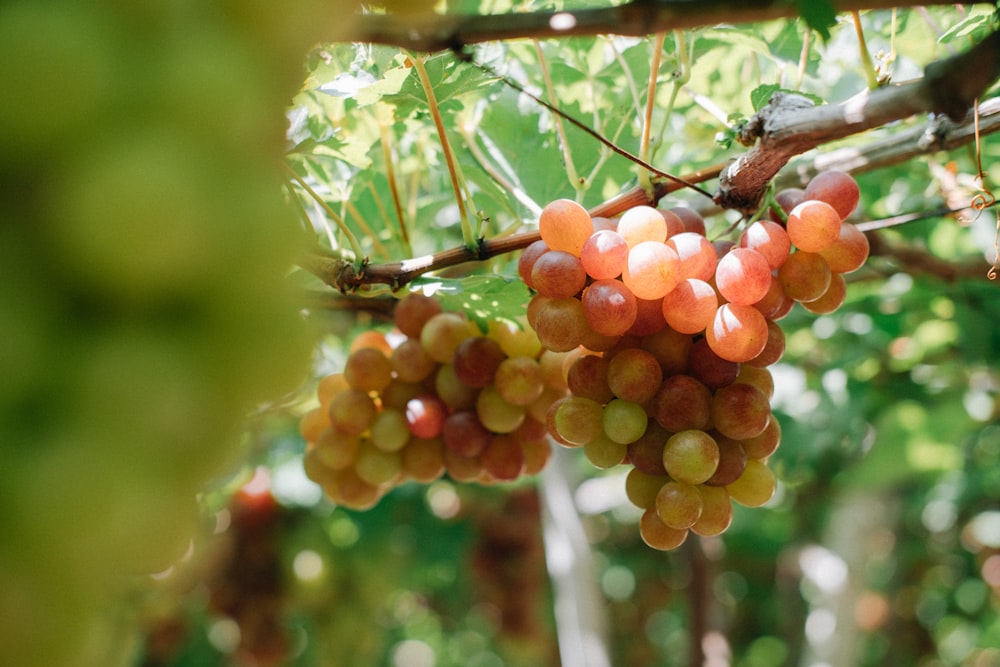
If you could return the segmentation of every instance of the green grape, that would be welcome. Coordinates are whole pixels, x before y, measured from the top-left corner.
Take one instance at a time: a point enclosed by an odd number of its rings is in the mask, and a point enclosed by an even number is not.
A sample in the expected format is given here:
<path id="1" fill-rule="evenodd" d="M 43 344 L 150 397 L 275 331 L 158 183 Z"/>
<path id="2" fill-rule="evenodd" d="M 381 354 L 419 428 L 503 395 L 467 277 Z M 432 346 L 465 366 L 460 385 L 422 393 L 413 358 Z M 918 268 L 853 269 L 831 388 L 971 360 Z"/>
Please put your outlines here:
<path id="1" fill-rule="evenodd" d="M 354 465 L 362 445 L 362 437 L 357 434 L 349 434 L 333 428 L 329 428 L 324 431 L 316 442 L 315 455 L 319 462 L 331 470 L 342 470 Z"/>
<path id="2" fill-rule="evenodd" d="M 333 427 L 348 434 L 357 435 L 369 429 L 376 417 L 378 411 L 374 402 L 367 393 L 356 389 L 349 389 L 334 397 L 330 402 L 329 411 L 330 421 Z"/>
<path id="3" fill-rule="evenodd" d="M 385 451 L 373 446 L 365 446 L 359 451 L 354 467 L 354 471 L 361 480 L 375 487 L 392 484 L 400 474 L 402 470 L 402 460 L 398 451 Z"/>
<path id="4" fill-rule="evenodd" d="M 370 435 L 372 444 L 379 449 L 388 452 L 395 452 L 401 450 L 410 439 L 411 435 L 406 416 L 402 411 L 389 408 L 379 412 L 370 428 Z"/>
<path id="5" fill-rule="evenodd" d="M 627 473 L 625 481 L 625 493 L 630 502 L 639 509 L 648 509 L 654 507 L 657 494 L 662 487 L 670 478 L 664 474 L 658 475 L 648 474 L 634 467 Z"/>
<path id="6" fill-rule="evenodd" d="M 536 359 L 527 357 L 511 357 L 502 361 L 497 368 L 494 379 L 494 384 L 503 399 L 512 404 L 516 405 L 527 406 L 540 398 L 545 388 L 540 367 Z"/>
<path id="7" fill-rule="evenodd" d="M 582 445 L 598 437 L 603 431 L 603 410 L 600 404 L 590 399 L 575 396 L 571 396 L 560 401 L 554 413 L 554 425 L 556 433 L 564 440 L 575 445 Z"/>
<path id="8" fill-rule="evenodd" d="M 602 422 L 604 433 L 612 440 L 619 443 L 626 444 L 639 439 L 646 430 L 648 418 L 642 405 L 621 399 L 615 399 L 607 404 L 603 409 Z"/>
<path id="9" fill-rule="evenodd" d="M 491 385 L 481 389 L 476 401 L 476 413 L 484 426 L 489 430 L 495 433 L 509 433 L 518 428 L 527 416 L 524 406 L 514 405 L 504 400 L 495 386 Z"/>
<path id="10" fill-rule="evenodd" d="M 755 459 L 749 459 L 742 475 L 735 481 L 725 487 L 733 501 L 748 507 L 759 507 L 768 502 L 774 494 L 777 482 L 773 473 L 762 460 Z"/>
<path id="11" fill-rule="evenodd" d="M 584 444 L 583 451 L 586 458 L 596 467 L 600 469 L 605 469 L 613 467 L 623 462 L 627 453 L 627 446 L 613 441 L 602 432 L 599 436 Z"/>
<path id="12" fill-rule="evenodd" d="M 704 431 L 691 429 L 679 432 L 668 438 L 663 450 L 663 463 L 666 471 L 673 479 L 692 485 L 696 485 L 706 481 L 715 473 L 720 459 L 719 447 L 714 439 Z"/>

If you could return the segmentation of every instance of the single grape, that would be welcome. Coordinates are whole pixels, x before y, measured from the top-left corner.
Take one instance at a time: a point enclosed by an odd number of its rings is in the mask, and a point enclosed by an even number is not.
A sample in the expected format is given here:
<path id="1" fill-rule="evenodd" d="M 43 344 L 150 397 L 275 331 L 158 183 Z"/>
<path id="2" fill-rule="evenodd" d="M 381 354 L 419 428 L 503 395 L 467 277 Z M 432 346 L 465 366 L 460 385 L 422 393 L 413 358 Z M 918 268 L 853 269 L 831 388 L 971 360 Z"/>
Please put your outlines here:
<path id="1" fill-rule="evenodd" d="M 447 416 L 443 423 L 441 437 L 445 447 L 459 456 L 472 457 L 479 455 L 489 443 L 491 434 L 481 422 L 475 412 L 468 410 L 458 410 Z"/>
<path id="2" fill-rule="evenodd" d="M 588 275 L 595 280 L 610 279 L 617 278 L 622 272 L 628 253 L 629 246 L 625 240 L 618 232 L 609 230 L 602 230 L 594 233 L 583 246 L 580 259 L 583 267 Z"/>
<path id="3" fill-rule="evenodd" d="M 656 496 L 660 489 L 670 478 L 663 473 L 658 475 L 646 473 L 637 468 L 633 468 L 627 474 L 625 480 L 625 490 L 626 496 L 633 505 L 640 509 L 647 509 L 655 507 Z"/>
<path id="4" fill-rule="evenodd" d="M 384 485 L 392 484 L 397 477 L 402 471 L 402 459 L 398 451 L 385 451 L 373 446 L 363 446 L 359 452 L 354 467 L 354 471 L 360 479 L 369 484 L 376 487 Z"/>
<path id="5" fill-rule="evenodd" d="M 677 529 L 667 526 L 659 517 L 654 507 L 645 511 L 641 517 L 639 528 L 640 536 L 649 547 L 663 551 L 673 550 L 681 546 L 687 538 L 689 531 L 685 529 Z"/>
<path id="6" fill-rule="evenodd" d="M 443 364 L 451 363 L 458 345 L 464 340 L 477 334 L 472 323 L 460 314 L 451 312 L 441 312 L 428 319 L 420 334 L 420 341 L 428 355 L 436 361 Z"/>
<path id="7" fill-rule="evenodd" d="M 649 475 L 661 476 L 666 474 L 663 459 L 663 451 L 667 440 L 672 434 L 652 419 L 647 419 L 646 429 L 639 438 L 629 443 L 626 450 L 628 461 L 633 467 Z"/>
<path id="8" fill-rule="evenodd" d="M 466 338 L 459 343 L 451 360 L 455 374 L 461 382 L 470 387 L 481 388 L 493 383 L 498 367 L 507 358 L 498 342 L 491 338 L 476 335 Z"/>
<path id="9" fill-rule="evenodd" d="M 602 432 L 598 437 L 584 444 L 583 449 L 584 454 L 590 463 L 599 469 L 608 469 L 620 464 L 626 458 L 627 446 L 613 441 Z"/>
<path id="10" fill-rule="evenodd" d="M 343 373 L 347 382 L 351 387 L 365 392 L 382 390 L 392 379 L 392 366 L 390 360 L 382 350 L 369 347 L 364 347 L 351 352 L 346 361 Z"/>
<path id="11" fill-rule="evenodd" d="M 640 342 L 640 347 L 652 353 L 658 361 L 665 376 L 686 372 L 693 344 L 691 336 L 677 331 L 668 326 L 653 334 L 643 337 Z"/>
<path id="12" fill-rule="evenodd" d="M 726 437 L 714 430 L 711 435 L 717 444 L 719 452 L 719 461 L 715 471 L 703 484 L 711 486 L 725 486 L 739 478 L 745 468 L 748 457 L 745 449 L 741 441 Z"/>
<path id="13" fill-rule="evenodd" d="M 780 223 L 784 223 L 789 213 L 793 210 L 795 206 L 805 200 L 804 190 L 800 188 L 786 188 L 775 193 L 775 201 L 780 208 L 780 213 L 772 207 L 768 212 L 770 220 Z"/>
<path id="14" fill-rule="evenodd" d="M 752 359 L 746 362 L 744 366 L 750 366 L 765 367 L 773 364 L 780 360 L 784 353 L 786 339 L 783 331 L 779 325 L 773 321 L 767 320 L 767 341 L 762 351 Z"/>
<path id="15" fill-rule="evenodd" d="M 594 216 L 592 219 L 593 231 L 596 232 L 604 230 L 616 231 L 618 222 L 617 218 L 610 218 L 602 216 Z"/>
<path id="16" fill-rule="evenodd" d="M 614 394 L 608 385 L 608 374 L 609 362 L 607 358 L 598 355 L 586 354 L 577 358 L 569 368 L 567 376 L 567 384 L 570 391 L 573 395 L 593 400 L 602 405 L 615 398 Z"/>
<path id="17" fill-rule="evenodd" d="M 751 438 L 763 432 L 771 418 L 770 406 L 766 395 L 756 387 L 742 383 L 735 383 L 715 391 L 712 404 L 712 421 L 715 429 L 726 436 L 738 440 Z"/>
<path id="18" fill-rule="evenodd" d="M 554 425 L 556 433 L 564 440 L 575 445 L 582 445 L 596 438 L 603 432 L 603 412 L 601 404 L 586 398 L 576 396 L 572 396 L 560 401 L 554 415 Z"/>
<path id="19" fill-rule="evenodd" d="M 829 287 L 832 277 L 832 273 L 825 259 L 819 254 L 807 252 L 794 252 L 777 272 L 778 279 L 786 295 L 790 298 L 800 302 L 807 302 L 817 299 L 823 295 Z"/>
<path id="20" fill-rule="evenodd" d="M 637 348 L 630 348 L 617 353 L 610 359 L 607 378 L 609 388 L 618 398 L 641 404 L 653 397 L 662 382 L 662 371 L 657 360 L 650 352 Z"/>
<path id="21" fill-rule="evenodd" d="M 628 336 L 642 337 L 653 334 L 663 329 L 667 325 L 664 316 L 663 299 L 636 299 L 637 311 L 635 320 L 632 325 L 624 334 Z"/>
<path id="22" fill-rule="evenodd" d="M 685 227 L 685 223 L 681 218 L 674 210 L 666 209 L 658 209 L 666 224 L 666 235 L 668 240 L 675 235 L 688 231 Z"/>
<path id="23" fill-rule="evenodd" d="M 764 462 L 756 459 L 749 459 L 742 475 L 735 481 L 725 487 L 733 501 L 748 507 L 758 507 L 763 505 L 772 498 L 776 489 L 777 482 L 773 473 Z"/>
<path id="24" fill-rule="evenodd" d="M 740 238 L 740 247 L 754 250 L 764 256 L 771 270 L 779 268 L 790 255 L 791 243 L 786 230 L 781 224 L 768 220 L 759 220 L 746 227 Z"/>
<path id="25" fill-rule="evenodd" d="M 846 292 L 847 286 L 842 274 L 836 273 L 832 273 L 829 287 L 819 298 L 801 304 L 805 309 L 815 314 L 828 314 L 836 311 L 844 302 L 846 298 Z"/>
<path id="26" fill-rule="evenodd" d="M 706 226 L 703 217 L 696 211 L 690 208 L 683 206 L 668 208 L 667 211 L 672 213 L 678 217 L 682 222 L 685 232 L 691 232 L 705 236 L 706 234 Z"/>
<path id="27" fill-rule="evenodd" d="M 720 459 L 719 447 L 714 439 L 707 433 L 701 430 L 690 429 L 676 433 L 667 440 L 663 452 L 664 466 L 668 474 L 677 481 L 692 485 L 701 484 L 710 478 L 715 472 Z"/>
<path id="28" fill-rule="evenodd" d="M 818 174 L 811 179 L 804 191 L 804 198 L 821 200 L 832 206 L 837 212 L 841 219 L 845 219 L 850 216 L 857 207 L 860 197 L 860 191 L 857 182 L 847 173 L 835 170 L 830 170 Z"/>
<path id="29" fill-rule="evenodd" d="M 867 260 L 870 252 L 870 246 L 867 236 L 852 224 L 842 223 L 837 241 L 819 253 L 826 261 L 831 271 L 835 273 L 851 273 L 861 268 Z"/>
<path id="30" fill-rule="evenodd" d="M 476 412 L 483 425 L 492 432 L 500 434 L 513 432 L 524 421 L 526 414 L 525 406 L 513 405 L 504 400 L 494 385 L 483 388 L 476 399 Z"/>
<path id="31" fill-rule="evenodd" d="M 518 261 L 518 274 L 524 284 L 530 289 L 534 289 L 534 285 L 532 275 L 534 265 L 539 258 L 550 250 L 548 245 L 543 240 L 539 239 L 530 244 L 522 251 Z"/>
<path id="32" fill-rule="evenodd" d="M 524 453 L 518 440 L 511 435 L 495 435 L 480 456 L 483 469 L 494 478 L 501 481 L 512 481 L 517 479 L 521 476 L 525 463 Z"/>
<path id="33" fill-rule="evenodd" d="M 737 383 L 743 383 L 752 385 L 762 391 L 769 400 L 773 396 L 774 390 L 774 381 L 770 372 L 766 367 L 753 365 L 747 363 L 741 364 L 740 371 L 735 381 Z"/>
<path id="34" fill-rule="evenodd" d="M 389 452 L 399 451 L 406 445 L 411 436 L 406 416 L 402 411 L 395 409 L 383 409 L 376 417 L 370 428 L 370 435 L 372 444 L 379 449 Z"/>
<path id="35" fill-rule="evenodd" d="M 639 205 L 626 210 L 621 216 L 616 230 L 626 242 L 630 249 L 642 242 L 649 241 L 663 244 L 667 237 L 667 224 L 663 215 L 654 208 L 643 205 Z"/>
<path id="36" fill-rule="evenodd" d="M 441 436 L 445 420 L 449 412 L 448 407 L 442 399 L 435 395 L 426 393 L 408 400 L 405 407 L 405 416 L 407 425 L 410 432 L 414 437 L 427 439 Z"/>
<path id="37" fill-rule="evenodd" d="M 780 444 L 781 434 L 781 427 L 777 417 L 772 416 L 764 430 L 756 436 L 741 441 L 748 458 L 765 460 L 774 453 Z"/>
<path id="38" fill-rule="evenodd" d="M 618 280 L 596 280 L 584 290 L 582 297 L 582 308 L 587 325 L 592 331 L 605 336 L 618 336 L 623 334 L 634 324 L 638 310 L 636 298 L 631 290 Z"/>
<path id="39" fill-rule="evenodd" d="M 401 452 L 401 461 L 403 472 L 410 478 L 418 482 L 426 484 L 438 479 L 445 473 L 444 452 L 444 444 L 440 438 L 414 438 Z"/>
<path id="40" fill-rule="evenodd" d="M 808 252 L 818 252 L 830 246 L 838 239 L 841 225 L 841 217 L 833 207 L 822 201 L 808 199 L 797 205 L 789 214 L 786 226 L 788 236 L 792 244 L 801 251 Z"/>
<path id="41" fill-rule="evenodd" d="M 648 419 L 642 405 L 621 399 L 614 399 L 604 407 L 602 419 L 604 433 L 614 441 L 625 444 L 632 442 L 640 438 L 646 429 Z"/>
<path id="42" fill-rule="evenodd" d="M 331 484 L 324 488 L 333 501 L 348 508 L 360 511 L 368 510 L 375 506 L 383 494 L 381 485 L 368 482 L 353 468 L 337 472 Z M 372 467 L 371 474 L 379 473 L 377 460 L 365 464 Z M 398 455 L 384 454 L 390 458 Z M 380 452 L 371 447 L 371 451 Z M 388 466 L 391 468 L 391 461 Z"/>
<path id="43" fill-rule="evenodd" d="M 626 263 L 622 273 L 622 281 L 637 298 L 650 299 L 661 298 L 675 287 L 681 278 L 680 269 L 680 261 L 675 251 L 663 243 L 652 241 L 642 241 L 630 249 Z"/>
<path id="44" fill-rule="evenodd" d="M 533 327 L 541 343 L 546 349 L 556 352 L 566 352 L 580 346 L 589 328 L 584 307 L 580 300 L 573 298 L 564 299 L 548 299 L 538 310 L 534 318 Z M 532 301 L 540 297 L 536 296 Z"/>
<path id="45" fill-rule="evenodd" d="M 510 357 L 501 362 L 496 371 L 494 379 L 494 385 L 504 400 L 514 405 L 527 406 L 539 398 L 542 394 L 545 388 L 540 367 L 536 359 L 527 357 Z"/>
<path id="46" fill-rule="evenodd" d="M 771 269 L 765 256 L 754 250 L 747 248 L 734 248 L 719 260 L 715 274 L 715 283 L 721 295 L 732 304 L 749 306 L 763 298 L 767 293 L 771 283 Z"/>
<path id="47" fill-rule="evenodd" d="M 786 295 L 780 281 L 777 276 L 772 274 L 769 288 L 767 294 L 760 300 L 753 305 L 767 320 L 779 320 L 786 316 L 791 310 L 795 303 L 795 301 Z"/>
<path id="48" fill-rule="evenodd" d="M 542 350 L 542 347 L 535 332 L 529 327 L 522 327 L 513 322 L 505 320 L 492 320 L 490 324 L 490 336 L 497 340 L 502 350 L 507 357 L 523 356 L 537 359 Z"/>
<path id="49" fill-rule="evenodd" d="M 578 257 L 566 252 L 555 250 L 550 250 L 537 258 L 532 268 L 531 279 L 533 288 L 543 295 L 555 298 L 564 298 L 576 296 L 584 287 L 587 281 L 587 274 L 581 261 Z"/>
<path id="50" fill-rule="evenodd" d="M 689 347 L 688 373 L 711 389 L 716 389 L 730 384 L 735 381 L 741 364 L 724 359 L 713 351 L 706 338 L 700 338 Z"/>
<path id="51" fill-rule="evenodd" d="M 677 286 L 662 299 L 662 315 L 668 325 L 679 333 L 694 334 L 702 332 L 713 321 L 719 305 L 716 292 L 708 282 L 694 278 L 689 278 L 679 282 Z"/>
<path id="52" fill-rule="evenodd" d="M 529 476 L 538 474 L 542 471 L 551 456 L 552 448 L 547 440 L 533 441 L 526 441 L 522 440 L 520 442 L 524 458 L 524 467 L 522 471 L 522 475 Z"/>
<path id="53" fill-rule="evenodd" d="M 300 418 L 299 425 L 299 434 L 308 442 L 317 442 L 323 431 L 330 428 L 331 424 L 328 406 L 329 401 L 326 408 L 320 406 L 308 411 Z"/>
<path id="54" fill-rule="evenodd" d="M 680 263 L 679 274 L 685 278 L 693 278 L 705 281 L 711 280 L 715 274 L 718 257 L 714 246 L 706 239 L 704 235 L 692 232 L 683 232 L 672 236 L 667 241 L 667 246 L 674 250 L 678 256 Z"/>
<path id="55" fill-rule="evenodd" d="M 722 534 L 731 525 L 733 512 L 732 503 L 726 488 L 718 486 L 707 486 L 703 485 L 698 487 L 702 500 L 702 512 L 698 519 L 690 528 L 691 532 L 704 537 L 708 537 Z"/>
<path id="56" fill-rule="evenodd" d="M 428 355 L 418 338 L 407 338 L 394 348 L 390 360 L 392 369 L 398 380 L 410 383 L 416 383 L 421 382 L 427 378 L 437 369 L 438 363 Z"/>
<path id="57" fill-rule="evenodd" d="M 480 455 L 466 457 L 459 454 L 446 447 L 444 451 L 444 455 L 445 469 L 448 476 L 453 480 L 457 482 L 476 482 L 483 476 L 483 467 Z"/>
<path id="58" fill-rule="evenodd" d="M 435 375 L 434 390 L 437 396 L 452 410 L 468 409 L 475 405 L 478 390 L 463 383 L 457 376 L 452 364 L 442 364 Z"/>
<path id="59" fill-rule="evenodd" d="M 325 430 L 316 443 L 315 455 L 323 465 L 332 470 L 343 470 L 353 466 L 362 445 L 362 436 L 354 434 L 348 434 L 333 428 Z"/>
<path id="60" fill-rule="evenodd" d="M 544 383 L 549 387 L 564 393 L 568 389 L 566 379 L 569 367 L 574 359 L 574 351 L 566 352 L 557 352 L 545 349 L 538 358 L 539 365 Z"/>
<path id="61" fill-rule="evenodd" d="M 686 529 L 692 526 L 699 518 L 703 510 L 702 496 L 696 486 L 674 480 L 671 480 L 663 485 L 657 495 L 655 502 L 655 510 L 657 515 L 664 524 L 675 529 Z"/>
<path id="62" fill-rule="evenodd" d="M 666 378 L 655 393 L 649 405 L 649 410 L 655 421 L 668 431 L 675 433 L 690 429 L 706 430 L 711 425 L 711 413 L 712 393 L 706 385 L 693 377 L 681 373 Z"/>
<path id="63" fill-rule="evenodd" d="M 334 395 L 350 387 L 342 373 L 333 373 L 322 378 L 317 385 L 317 397 L 322 408 L 327 408 Z"/>
<path id="64" fill-rule="evenodd" d="M 710 347 L 719 357 L 734 362 L 742 362 L 751 360 L 762 352 L 767 342 L 767 322 L 761 313 L 751 306 L 728 303 L 718 308 L 712 325 L 705 330 L 705 339 Z"/>
<path id="65" fill-rule="evenodd" d="M 330 423 L 336 428 L 346 433 L 354 435 L 361 434 L 371 426 L 377 414 L 377 407 L 367 392 L 355 389 L 348 389 L 335 396 L 331 401 L 329 407 Z"/>
<path id="66" fill-rule="evenodd" d="M 388 357 L 391 353 L 391 347 L 384 333 L 375 329 L 370 329 L 362 332 L 355 337 L 351 342 L 349 348 L 349 354 L 353 354 L 355 351 L 367 348 L 376 350 Z"/>
<path id="67" fill-rule="evenodd" d="M 431 317 L 443 311 L 439 301 L 434 297 L 425 295 L 419 292 L 410 292 L 396 303 L 393 315 L 395 325 L 405 336 L 412 338 L 419 338 L 424 325 Z"/>
<path id="68" fill-rule="evenodd" d="M 546 205 L 541 212 L 538 224 L 540 235 L 550 249 L 567 252 L 577 257 L 581 255 L 583 246 L 593 232 L 593 224 L 589 212 L 579 204 L 571 200 L 565 199 L 558 199 Z"/>

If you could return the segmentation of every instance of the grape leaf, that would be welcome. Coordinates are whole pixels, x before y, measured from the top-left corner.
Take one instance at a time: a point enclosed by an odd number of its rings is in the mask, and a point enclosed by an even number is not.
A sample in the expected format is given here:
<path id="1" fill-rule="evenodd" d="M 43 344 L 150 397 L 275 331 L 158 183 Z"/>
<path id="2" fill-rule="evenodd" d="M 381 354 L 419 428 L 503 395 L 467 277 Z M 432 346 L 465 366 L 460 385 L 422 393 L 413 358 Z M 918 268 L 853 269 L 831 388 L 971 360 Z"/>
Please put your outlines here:
<path id="1" fill-rule="evenodd" d="M 796 5 L 800 14 L 810 28 L 816 31 L 824 41 L 828 41 L 830 37 L 830 28 L 836 25 L 837 10 L 829 0 L 796 0 Z"/>
<path id="2" fill-rule="evenodd" d="M 461 279 L 423 278 L 414 281 L 414 285 L 420 285 L 433 291 L 445 310 L 463 312 L 485 332 L 490 320 L 499 318 L 513 319 L 524 315 L 526 306 L 531 297 L 527 287 L 519 279 L 497 275 L 473 275 Z"/>

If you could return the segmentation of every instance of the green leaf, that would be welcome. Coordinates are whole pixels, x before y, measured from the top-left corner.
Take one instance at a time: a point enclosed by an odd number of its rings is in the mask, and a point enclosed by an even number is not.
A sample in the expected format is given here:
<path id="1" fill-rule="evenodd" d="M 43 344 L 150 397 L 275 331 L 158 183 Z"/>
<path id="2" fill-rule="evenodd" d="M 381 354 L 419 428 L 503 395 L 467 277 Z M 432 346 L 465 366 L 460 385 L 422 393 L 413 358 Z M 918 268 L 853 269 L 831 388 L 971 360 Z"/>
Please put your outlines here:
<path id="1" fill-rule="evenodd" d="M 817 32 L 825 42 L 830 39 L 830 28 L 836 25 L 837 11 L 830 0 L 796 0 L 796 5 L 801 15 L 809 27 Z"/>
<path id="2" fill-rule="evenodd" d="M 816 95 L 795 90 L 784 88 L 777 84 L 763 84 L 751 91 L 750 96 L 754 112 L 760 111 L 770 100 L 775 92 L 781 92 L 793 94 L 801 96 L 811 100 L 817 105 L 822 105 L 826 101 Z"/>
<path id="3" fill-rule="evenodd" d="M 970 36 L 981 36 L 989 30 L 992 22 L 989 10 L 977 7 L 976 10 L 964 19 L 958 22 L 943 33 L 937 40 L 941 43 L 948 43 L 954 40 Z"/>
<path id="4" fill-rule="evenodd" d="M 431 287 L 445 310 L 463 312 L 485 332 L 490 320 L 499 319 L 513 319 L 524 315 L 526 306 L 531 296 L 526 286 L 519 279 L 496 275 L 474 275 L 460 279 L 428 278 L 417 279 L 413 284 Z"/>

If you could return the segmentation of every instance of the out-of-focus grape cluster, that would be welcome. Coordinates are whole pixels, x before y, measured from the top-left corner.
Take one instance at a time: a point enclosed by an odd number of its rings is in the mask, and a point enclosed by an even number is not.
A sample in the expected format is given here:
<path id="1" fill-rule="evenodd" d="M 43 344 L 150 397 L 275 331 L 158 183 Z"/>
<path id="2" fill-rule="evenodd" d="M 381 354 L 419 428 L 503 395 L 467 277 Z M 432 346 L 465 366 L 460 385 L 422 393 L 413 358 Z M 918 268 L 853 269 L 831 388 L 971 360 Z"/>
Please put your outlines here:
<path id="1" fill-rule="evenodd" d="M 546 421 L 552 435 L 565 446 L 579 447 L 597 468 L 630 465 L 626 488 L 629 500 L 644 511 L 639 532 L 651 547 L 667 550 L 681 545 L 690 532 L 715 536 L 730 526 L 733 502 L 758 507 L 772 498 L 777 482 L 766 462 L 780 442 L 780 426 L 769 410 L 774 384 L 767 367 L 782 357 L 785 341 L 779 322 L 797 302 L 813 313 L 830 313 L 843 303 L 847 287 L 843 275 L 862 267 L 868 255 L 867 237 L 843 219 L 856 208 L 860 193 L 852 177 L 838 171 L 816 176 L 804 190 L 785 190 L 774 197 L 783 210 L 747 225 L 737 243 L 707 240 L 703 218 L 689 209 L 660 210 L 647 206 L 632 207 L 616 219 L 592 218 L 585 209 L 570 200 L 558 200 L 545 207 L 539 221 L 541 239 L 524 250 L 519 262 L 519 275 L 536 293 L 527 307 L 528 320 L 545 349 L 566 354 L 565 369 L 570 395 L 555 402 Z"/>
<path id="2" fill-rule="evenodd" d="M 323 378 L 317 387 L 319 405 L 302 416 L 299 430 L 308 443 L 304 461 L 306 472 L 338 504 L 357 509 L 372 507 L 389 489 L 405 481 L 431 482 L 446 473 L 456 481 L 485 483 L 514 480 L 540 471 L 551 453 L 544 422 L 550 405 L 567 391 L 562 371 L 563 355 L 544 350 L 533 332 L 507 320 L 491 320 L 485 333 L 462 313 L 444 311 L 437 298 L 412 291 L 398 302 L 394 311 L 395 330 L 386 334 L 371 330 L 353 340 L 343 371 Z"/>
<path id="3" fill-rule="evenodd" d="M 4 665 L 134 665 L 134 620 L 124 597 L 145 573 L 160 572 L 185 553 L 201 522 L 196 496 L 242 461 L 238 427 L 253 404 L 295 388 L 307 368 L 309 345 L 283 276 L 297 256 L 296 221 L 283 200 L 281 165 L 285 143 L 287 105 L 303 76 L 303 61 L 325 4 L 308 0 L 280 3 L 233 0 L 205 3 L 151 1 L 138 3 L 6 2 L 0 8 L 0 77 L 5 82 L 0 114 L 0 464 L 0 649 Z"/>

